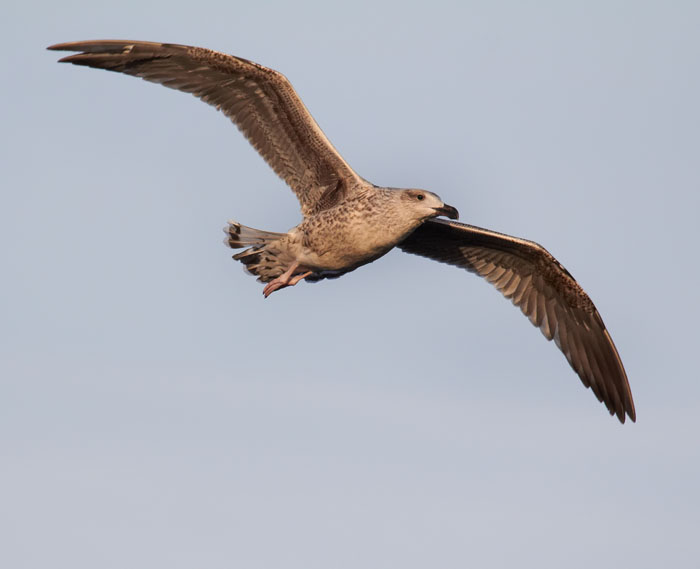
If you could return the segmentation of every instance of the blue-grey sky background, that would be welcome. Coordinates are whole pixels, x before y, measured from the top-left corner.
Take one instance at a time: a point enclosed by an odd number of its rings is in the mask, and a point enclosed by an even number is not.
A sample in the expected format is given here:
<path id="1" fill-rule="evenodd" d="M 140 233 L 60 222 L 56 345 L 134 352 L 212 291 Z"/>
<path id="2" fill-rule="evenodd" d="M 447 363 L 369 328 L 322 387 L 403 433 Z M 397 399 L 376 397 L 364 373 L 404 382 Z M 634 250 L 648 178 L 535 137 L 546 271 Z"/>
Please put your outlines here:
<path id="1" fill-rule="evenodd" d="M 209 568 L 484 568 L 697 567 L 700 554 L 700 383 L 698 377 L 700 154 L 700 9 L 696 2 L 258 2 L 11 2 L 3 10 L 0 247 L 2 261 L 0 339 L 0 566 L 14 569 Z M 335 281 L 299 285 L 263 300 L 262 289 L 223 246 L 221 229 L 229 218 L 272 231 L 287 230 L 301 219 L 294 196 L 223 116 L 190 96 L 118 74 L 63 65 L 44 47 L 57 42 L 97 38 L 125 38 L 201 45 L 254 60 L 286 73 L 331 141 L 360 175 L 380 185 L 424 187 L 458 208 L 464 221 L 541 242 L 575 275 L 597 304 L 624 360 L 635 398 L 639 421 L 621 426 L 583 386 L 557 349 L 489 285 L 466 272 L 398 252 Z"/>

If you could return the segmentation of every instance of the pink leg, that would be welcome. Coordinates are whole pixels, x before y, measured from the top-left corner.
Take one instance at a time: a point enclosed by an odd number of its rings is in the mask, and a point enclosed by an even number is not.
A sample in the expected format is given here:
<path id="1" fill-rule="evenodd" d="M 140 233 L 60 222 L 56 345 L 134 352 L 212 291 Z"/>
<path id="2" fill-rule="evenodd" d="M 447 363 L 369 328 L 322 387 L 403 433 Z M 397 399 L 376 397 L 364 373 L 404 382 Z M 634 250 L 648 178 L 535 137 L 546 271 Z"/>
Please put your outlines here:
<path id="1" fill-rule="evenodd" d="M 295 270 L 299 267 L 299 263 L 295 262 L 281 275 L 266 285 L 263 291 L 263 293 L 266 298 L 276 290 L 289 286 L 293 286 L 299 282 L 299 281 L 312 273 L 309 271 L 293 277 L 292 276 Z"/>
<path id="2" fill-rule="evenodd" d="M 312 274 L 312 271 L 308 271 L 304 273 L 302 273 L 291 278 L 289 282 L 288 286 L 293 286 L 303 279 Z"/>

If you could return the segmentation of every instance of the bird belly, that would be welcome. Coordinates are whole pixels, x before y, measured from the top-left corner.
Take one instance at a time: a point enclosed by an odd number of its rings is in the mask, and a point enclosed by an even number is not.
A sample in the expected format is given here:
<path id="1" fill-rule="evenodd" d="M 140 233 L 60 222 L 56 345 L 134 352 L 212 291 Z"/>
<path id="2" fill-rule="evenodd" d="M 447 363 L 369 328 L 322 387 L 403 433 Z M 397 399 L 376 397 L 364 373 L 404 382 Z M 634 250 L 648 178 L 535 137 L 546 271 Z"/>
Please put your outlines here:
<path id="1" fill-rule="evenodd" d="M 359 236 L 350 231 L 340 231 L 321 240 L 312 239 L 303 247 L 298 256 L 300 263 L 311 270 L 318 271 L 348 271 L 373 261 L 384 255 L 394 247 L 399 240 L 391 236 L 379 233 L 371 234 L 364 232 Z"/>
<path id="2" fill-rule="evenodd" d="M 359 266 L 373 261 L 387 253 L 410 232 L 415 229 L 415 222 L 400 223 L 387 219 L 380 208 L 366 210 L 358 209 L 351 203 L 326 211 L 304 221 L 291 232 L 300 249 L 297 257 L 302 265 L 314 271 L 339 271 L 346 272 Z"/>
<path id="3" fill-rule="evenodd" d="M 361 265 L 374 261 L 388 252 L 393 246 L 377 248 L 360 251 L 341 248 L 328 250 L 321 253 L 311 250 L 305 250 L 298 257 L 301 265 L 315 271 L 346 271 L 351 270 Z"/>

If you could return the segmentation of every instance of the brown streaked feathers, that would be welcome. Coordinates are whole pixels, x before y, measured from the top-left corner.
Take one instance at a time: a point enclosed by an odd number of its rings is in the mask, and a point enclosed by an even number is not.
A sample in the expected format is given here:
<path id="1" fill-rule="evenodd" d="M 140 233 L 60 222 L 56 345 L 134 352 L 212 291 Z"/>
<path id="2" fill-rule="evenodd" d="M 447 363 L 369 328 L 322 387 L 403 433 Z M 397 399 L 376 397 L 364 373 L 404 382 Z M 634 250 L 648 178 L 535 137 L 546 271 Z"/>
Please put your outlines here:
<path id="1" fill-rule="evenodd" d="M 48 49 L 83 52 L 65 57 L 59 61 L 133 75 L 171 88 L 190 93 L 218 109 L 234 122 L 269 165 L 295 192 L 305 216 L 314 213 L 319 202 L 324 207 L 331 207 L 350 195 L 361 180 L 329 142 L 289 82 L 281 73 L 244 59 L 203 48 L 171 44 L 114 40 L 101 40 L 55 44 Z"/>
<path id="2" fill-rule="evenodd" d="M 594 304 L 576 281 L 557 260 L 542 247 L 536 243 L 453 221 L 429 220 L 397 246 L 404 251 L 463 268 L 484 278 L 515 304 L 543 334 L 549 340 L 554 340 L 586 387 L 590 387 L 598 399 L 624 423 L 625 413 L 634 421 L 636 416 L 631 392 L 624 368 L 617 351 Z"/>

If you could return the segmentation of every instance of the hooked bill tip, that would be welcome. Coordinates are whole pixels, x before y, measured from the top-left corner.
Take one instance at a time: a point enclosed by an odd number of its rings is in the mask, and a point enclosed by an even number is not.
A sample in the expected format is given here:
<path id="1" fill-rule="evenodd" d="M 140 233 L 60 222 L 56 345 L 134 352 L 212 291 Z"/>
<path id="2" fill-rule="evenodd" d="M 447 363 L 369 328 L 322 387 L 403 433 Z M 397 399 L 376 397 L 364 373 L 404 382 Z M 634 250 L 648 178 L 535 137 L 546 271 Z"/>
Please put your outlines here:
<path id="1" fill-rule="evenodd" d="M 459 219 L 459 214 L 457 209 L 451 206 L 445 204 L 443 207 L 435 209 L 439 216 L 440 215 L 445 216 L 451 219 Z"/>

